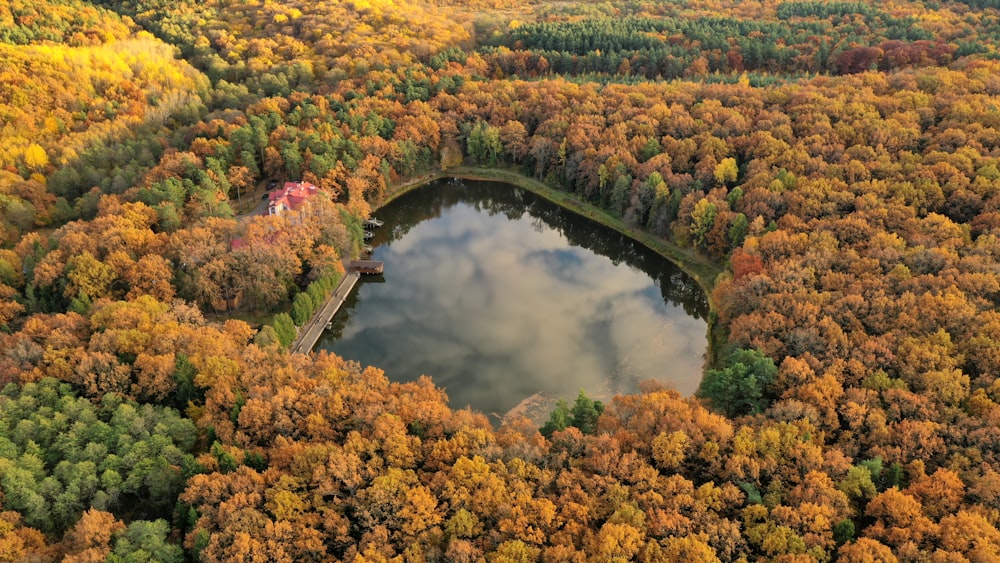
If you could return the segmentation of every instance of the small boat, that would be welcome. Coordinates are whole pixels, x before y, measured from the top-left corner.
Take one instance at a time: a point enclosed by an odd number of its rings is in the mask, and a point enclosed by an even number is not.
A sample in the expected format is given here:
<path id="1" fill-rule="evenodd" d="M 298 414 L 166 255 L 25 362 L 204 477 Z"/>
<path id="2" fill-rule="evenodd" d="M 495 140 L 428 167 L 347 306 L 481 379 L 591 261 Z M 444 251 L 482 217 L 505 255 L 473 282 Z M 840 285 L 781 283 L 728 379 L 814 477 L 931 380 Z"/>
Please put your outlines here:
<path id="1" fill-rule="evenodd" d="M 364 253 L 371 254 L 373 251 L 373 247 L 370 245 L 365 245 L 361 248 Z"/>
<path id="2" fill-rule="evenodd" d="M 367 240 L 374 238 L 374 233 L 370 231 L 364 231 L 364 239 Z"/>
<path id="3" fill-rule="evenodd" d="M 364 223 L 365 227 L 372 228 L 377 228 L 383 226 L 384 222 L 374 217 L 372 217 L 365 220 Z"/>

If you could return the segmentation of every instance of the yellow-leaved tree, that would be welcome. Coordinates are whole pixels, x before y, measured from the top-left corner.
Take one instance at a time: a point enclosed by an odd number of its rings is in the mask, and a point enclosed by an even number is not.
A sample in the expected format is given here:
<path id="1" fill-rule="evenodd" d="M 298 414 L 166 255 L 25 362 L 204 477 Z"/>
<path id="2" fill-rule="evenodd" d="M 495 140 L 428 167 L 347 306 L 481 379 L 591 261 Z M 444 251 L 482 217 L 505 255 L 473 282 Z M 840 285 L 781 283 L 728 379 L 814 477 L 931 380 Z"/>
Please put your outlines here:
<path id="1" fill-rule="evenodd" d="M 36 172 L 43 170 L 49 163 L 49 159 L 45 150 L 39 145 L 33 142 L 24 152 L 23 158 L 25 166 L 31 171 Z"/>

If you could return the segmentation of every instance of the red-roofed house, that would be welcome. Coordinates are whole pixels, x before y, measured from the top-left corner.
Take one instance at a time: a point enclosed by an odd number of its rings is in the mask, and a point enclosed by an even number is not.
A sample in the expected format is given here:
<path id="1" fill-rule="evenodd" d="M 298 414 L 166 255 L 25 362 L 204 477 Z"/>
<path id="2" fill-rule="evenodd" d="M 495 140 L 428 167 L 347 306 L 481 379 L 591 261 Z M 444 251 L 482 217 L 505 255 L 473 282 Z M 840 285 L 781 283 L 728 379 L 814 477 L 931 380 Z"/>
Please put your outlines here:
<path id="1" fill-rule="evenodd" d="M 302 206 L 308 199 L 319 192 L 319 188 L 312 184 L 307 182 L 286 182 L 283 189 L 278 189 L 270 192 L 268 197 L 269 203 L 266 212 L 267 215 L 280 215 L 285 212 L 296 210 Z"/>

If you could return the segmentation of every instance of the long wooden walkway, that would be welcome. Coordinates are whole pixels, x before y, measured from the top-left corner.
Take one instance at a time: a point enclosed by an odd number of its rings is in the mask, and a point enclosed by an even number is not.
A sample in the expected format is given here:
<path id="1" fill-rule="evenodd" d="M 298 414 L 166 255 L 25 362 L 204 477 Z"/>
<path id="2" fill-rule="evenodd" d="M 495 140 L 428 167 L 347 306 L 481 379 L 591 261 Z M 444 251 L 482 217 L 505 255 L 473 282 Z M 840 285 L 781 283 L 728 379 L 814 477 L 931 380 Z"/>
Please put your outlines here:
<path id="1" fill-rule="evenodd" d="M 316 312 L 310 322 L 300 329 L 298 337 L 292 344 L 290 348 L 291 353 L 298 353 L 307 354 L 312 351 L 326 327 L 343 303 L 360 278 L 360 274 L 356 272 L 348 272 L 336 289 L 320 310 Z"/>

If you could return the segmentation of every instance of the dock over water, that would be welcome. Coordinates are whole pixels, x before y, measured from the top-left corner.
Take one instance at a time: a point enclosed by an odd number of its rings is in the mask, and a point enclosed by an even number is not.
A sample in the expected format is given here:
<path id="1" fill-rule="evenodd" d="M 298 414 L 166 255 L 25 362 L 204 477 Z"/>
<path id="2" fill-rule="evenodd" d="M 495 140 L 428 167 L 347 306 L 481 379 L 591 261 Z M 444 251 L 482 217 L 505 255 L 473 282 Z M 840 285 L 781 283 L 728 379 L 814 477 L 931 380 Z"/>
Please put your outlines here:
<path id="1" fill-rule="evenodd" d="M 384 273 L 384 261 L 366 260 L 353 260 L 348 265 L 348 271 L 361 274 L 376 275 L 380 275 Z"/>
<path id="2" fill-rule="evenodd" d="M 312 351 L 325 329 L 344 302 L 359 280 L 361 275 L 381 275 L 384 271 L 384 262 L 371 260 L 353 260 L 347 266 L 348 273 L 342 280 L 334 292 L 308 323 L 300 329 L 298 337 L 290 347 L 290 352 L 307 354 Z"/>
<path id="3" fill-rule="evenodd" d="M 336 289 L 320 310 L 318 310 L 310 321 L 300 329 L 298 337 L 290 347 L 290 352 L 306 354 L 310 352 L 316 344 L 328 324 L 344 302 L 351 291 L 355 286 L 360 278 L 360 273 L 356 271 L 350 271 L 342 280 Z"/>

